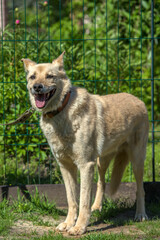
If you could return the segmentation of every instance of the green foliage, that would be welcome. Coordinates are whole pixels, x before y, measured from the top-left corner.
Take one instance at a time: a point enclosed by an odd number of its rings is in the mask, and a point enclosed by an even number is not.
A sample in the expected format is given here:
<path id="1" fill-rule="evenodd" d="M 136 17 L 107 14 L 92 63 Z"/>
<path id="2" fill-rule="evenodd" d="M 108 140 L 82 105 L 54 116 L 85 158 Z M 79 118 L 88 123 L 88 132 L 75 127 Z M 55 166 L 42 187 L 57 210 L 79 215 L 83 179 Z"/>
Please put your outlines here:
<path id="1" fill-rule="evenodd" d="M 54 202 L 49 202 L 48 198 L 44 195 L 40 195 L 37 188 L 36 187 L 35 193 L 30 194 L 27 190 L 26 192 L 26 196 L 27 195 L 29 199 L 28 200 L 23 196 L 20 195 L 20 191 L 18 189 L 17 195 L 18 193 L 18 197 L 17 201 L 13 201 L 13 202 L 12 206 L 15 213 L 31 213 L 36 212 L 36 214 L 41 214 L 50 215 L 54 218 L 57 219 L 59 215 L 60 214 L 64 213 L 56 208 L 56 206 Z"/>
<path id="2" fill-rule="evenodd" d="M 13 212 L 11 212 L 11 207 L 9 206 L 9 202 L 5 199 L 1 202 L 0 203 L 0 234 L 3 234 L 1 233 L 6 234 L 8 232 L 9 228 L 13 223 Z"/>
<path id="3" fill-rule="evenodd" d="M 151 19 L 150 4 L 147 0 L 142 0 L 142 6 L 135 0 L 128 2 L 124 0 L 120 1 L 87 1 L 89 0 L 71 2 L 66 0 L 61 2 L 51 0 L 46 5 L 41 1 L 37 1 L 36 5 L 31 2 L 27 4 L 26 12 L 23 3 L 19 1 L 18 5 L 12 6 L 10 1 L 7 2 L 10 15 L 9 22 L 3 33 L 3 41 L 1 42 L 0 61 L 0 89 L 1 93 L 0 98 L 2 105 L 0 109 L 0 116 L 1 122 L 13 120 L 30 106 L 26 83 L 24 70 L 20 59 L 26 57 L 38 62 L 50 62 L 60 54 L 64 50 L 66 51 L 65 58 L 65 69 L 73 84 L 87 88 L 89 92 L 101 94 L 101 95 L 119 92 L 129 92 L 142 99 L 145 103 L 149 112 L 149 118 L 151 119 L 151 42 Z M 9 127 L 4 127 L 0 126 L 0 162 L 1 166 L 0 173 L 0 184 L 35 183 L 44 183 L 48 182 L 57 183 L 62 181 L 59 169 L 49 149 L 45 139 L 39 127 L 39 120 L 40 116 L 37 112 L 26 124 Z M 155 53 L 154 65 L 155 73 L 155 90 L 154 94 L 155 110 L 155 120 L 159 119 L 160 113 L 160 96 L 159 92 L 160 86 L 159 76 L 160 72 L 159 63 L 159 55 L 160 47 L 159 43 L 160 31 L 159 21 L 160 5 L 155 2 L 155 45 L 154 49 Z M 19 24 L 14 23 L 17 19 L 21 20 Z"/>
<path id="4" fill-rule="evenodd" d="M 7 235 L 9 231 L 11 226 L 19 219 L 24 219 L 26 220 L 35 222 L 36 224 L 43 225 L 47 225 L 48 223 L 43 222 L 43 220 L 39 217 L 41 216 L 48 215 L 57 220 L 59 217 L 59 215 L 65 215 L 65 214 L 62 210 L 58 210 L 54 202 L 50 202 L 46 196 L 44 195 L 40 195 L 37 188 L 36 187 L 35 193 L 30 194 L 27 190 L 25 193 L 27 197 L 28 195 L 28 199 L 23 196 L 20 195 L 19 189 L 17 193 L 18 199 L 16 200 L 13 199 L 7 200 L 4 198 L 0 203 L 0 235 Z"/>

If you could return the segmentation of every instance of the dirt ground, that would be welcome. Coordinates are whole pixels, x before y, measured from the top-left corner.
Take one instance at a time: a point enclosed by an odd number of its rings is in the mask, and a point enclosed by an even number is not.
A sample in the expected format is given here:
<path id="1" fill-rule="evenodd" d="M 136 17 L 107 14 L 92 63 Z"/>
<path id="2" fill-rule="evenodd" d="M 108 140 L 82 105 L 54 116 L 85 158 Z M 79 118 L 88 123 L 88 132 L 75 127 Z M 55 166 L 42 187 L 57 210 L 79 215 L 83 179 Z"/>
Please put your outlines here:
<path id="1" fill-rule="evenodd" d="M 58 223 L 63 221 L 65 217 L 61 217 L 58 221 L 56 221 L 51 217 L 44 217 L 43 220 L 43 222 L 47 222 L 53 226 L 39 226 L 34 224 L 30 221 L 18 220 L 12 228 L 11 228 L 9 236 L 19 236 L 30 235 L 29 238 L 36 235 L 39 236 L 41 236 L 50 232 L 56 232 L 55 227 Z M 145 233 L 133 225 L 126 226 L 116 226 L 111 224 L 99 223 L 93 223 L 92 225 L 88 226 L 87 233 L 84 235 L 87 235 L 94 232 L 101 233 L 105 233 L 110 234 L 110 233 L 114 234 L 118 234 L 122 233 L 126 235 L 137 235 L 141 237 L 142 237 L 146 234 Z M 67 237 L 71 237 L 67 233 L 63 233 L 63 236 Z M 73 237 L 74 239 L 75 237 L 75 236 Z M 0 239 L 4 239 L 2 238 L 0 238 Z"/>
<path id="2" fill-rule="evenodd" d="M 138 225 L 133 222 L 129 225 L 130 219 L 131 221 L 134 219 L 135 209 L 133 210 L 130 209 L 122 213 L 119 213 L 117 217 L 115 217 L 108 223 L 98 222 L 94 219 L 87 229 L 87 233 L 82 236 L 84 236 L 96 232 L 96 233 L 117 234 L 123 233 L 124 235 L 131 236 L 135 235 L 138 236 L 138 239 L 144 239 L 146 234 L 142 229 L 138 223 Z M 15 239 L 32 239 L 32 237 L 36 237 L 41 236 L 50 232 L 56 232 L 56 227 L 59 223 L 64 221 L 65 217 L 60 216 L 59 220 L 54 220 L 51 216 L 46 216 L 41 218 L 43 220 L 42 224 L 38 224 L 31 221 L 21 220 L 17 220 L 10 230 L 9 234 L 9 238 L 4 239 L 12 239 L 12 237 Z M 56 184 L 54 192 L 53 186 L 48 186 L 48 195 L 51 191 L 52 194 L 51 199 L 54 195 L 56 203 L 56 196 L 59 202 L 58 207 L 62 208 L 66 208 L 66 202 L 64 197 L 65 192 L 64 190 L 64 186 L 57 186 Z M 135 200 L 136 192 L 134 184 L 123 184 L 119 192 L 122 195 L 116 195 L 118 200 L 121 196 L 125 196 L 132 204 Z M 149 188 L 146 195 L 147 202 L 150 203 L 151 199 L 156 199 L 156 196 L 160 196 L 160 188 L 156 186 L 154 188 L 153 184 L 145 185 Z M 76 238 L 70 236 L 66 233 L 61 233 L 66 237 Z M 61 206 L 60 202 L 62 202 L 64 207 Z M 117 219 L 120 224 L 116 224 Z M 0 240 L 5 238 L 0 236 Z M 158 218 L 160 218 L 159 213 L 158 214 Z M 57 194 L 59 190 L 59 195 Z M 155 239 L 160 239 L 159 237 Z M 152 217 L 151 218 L 155 215 L 148 217 Z M 158 188 L 158 195 L 157 191 Z M 158 207 L 158 213 L 159 209 Z"/>

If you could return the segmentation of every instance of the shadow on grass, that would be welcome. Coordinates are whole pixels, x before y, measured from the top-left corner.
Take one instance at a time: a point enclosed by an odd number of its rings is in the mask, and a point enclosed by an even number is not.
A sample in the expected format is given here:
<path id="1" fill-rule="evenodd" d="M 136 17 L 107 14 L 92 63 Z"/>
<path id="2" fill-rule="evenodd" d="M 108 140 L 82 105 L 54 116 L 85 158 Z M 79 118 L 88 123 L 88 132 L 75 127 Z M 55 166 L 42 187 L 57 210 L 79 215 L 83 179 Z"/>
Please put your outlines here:
<path id="1" fill-rule="evenodd" d="M 108 199 L 106 199 L 103 204 L 102 210 L 101 212 L 97 211 L 93 212 L 92 214 L 90 227 L 98 226 L 98 229 L 89 230 L 89 232 L 93 232 L 94 231 L 96 232 L 103 231 L 126 225 L 132 225 L 136 222 L 134 222 L 134 218 L 136 210 L 136 204 L 129 205 L 126 200 L 121 200 L 115 201 Z M 149 220 L 151 220 L 160 219 L 160 201 L 155 202 L 146 204 L 146 210 Z"/>

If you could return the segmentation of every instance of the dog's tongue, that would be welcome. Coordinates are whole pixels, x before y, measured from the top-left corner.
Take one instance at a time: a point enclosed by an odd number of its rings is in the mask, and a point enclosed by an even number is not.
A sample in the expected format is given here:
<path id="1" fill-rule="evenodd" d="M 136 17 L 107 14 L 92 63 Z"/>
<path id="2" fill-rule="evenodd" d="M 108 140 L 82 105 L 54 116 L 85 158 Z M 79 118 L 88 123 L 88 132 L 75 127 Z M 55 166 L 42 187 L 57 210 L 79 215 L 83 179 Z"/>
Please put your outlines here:
<path id="1" fill-rule="evenodd" d="M 46 102 L 46 98 L 45 94 L 39 94 L 35 96 L 35 102 L 37 107 L 39 108 L 43 108 L 44 107 Z"/>

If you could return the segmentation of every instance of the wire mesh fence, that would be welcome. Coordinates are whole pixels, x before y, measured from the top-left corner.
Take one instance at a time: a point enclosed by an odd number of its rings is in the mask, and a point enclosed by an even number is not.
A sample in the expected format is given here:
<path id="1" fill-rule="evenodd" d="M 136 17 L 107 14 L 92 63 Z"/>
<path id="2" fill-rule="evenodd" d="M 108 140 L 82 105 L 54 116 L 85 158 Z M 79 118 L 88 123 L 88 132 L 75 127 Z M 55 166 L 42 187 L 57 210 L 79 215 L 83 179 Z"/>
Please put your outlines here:
<path id="1" fill-rule="evenodd" d="M 20 58 L 29 58 L 37 62 L 50 62 L 60 54 L 64 50 L 66 51 L 65 58 L 65 68 L 67 73 L 73 84 L 79 86 L 87 88 L 89 92 L 103 95 L 112 93 L 123 92 L 128 92 L 138 97 L 144 101 L 147 107 L 150 121 L 150 129 L 144 176 L 145 181 L 160 181 L 160 129 L 159 125 L 160 107 L 160 70 L 159 66 L 160 46 L 160 26 L 159 22 L 160 6 L 159 1 L 154 2 L 145 0 L 135 1 L 115 0 L 111 1 L 97 0 L 92 1 L 86 0 L 50 0 L 46 1 L 38 0 L 0 0 L 0 26 L 1 30 L 0 39 L 0 76 L 1 104 L 0 113 L 1 123 L 15 119 L 30 106 L 24 71 Z M 23 124 L 18 124 L 14 126 L 0 126 L 0 184 L 9 184 L 56 183 L 61 182 L 60 172 L 55 160 L 50 152 L 48 145 L 41 131 L 39 124 L 40 114 L 36 112 L 31 119 Z M 132 166 L 130 165 L 126 170 L 123 181 L 134 181 L 132 174 Z M 110 168 L 105 180 L 110 180 Z"/>

